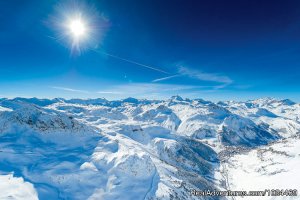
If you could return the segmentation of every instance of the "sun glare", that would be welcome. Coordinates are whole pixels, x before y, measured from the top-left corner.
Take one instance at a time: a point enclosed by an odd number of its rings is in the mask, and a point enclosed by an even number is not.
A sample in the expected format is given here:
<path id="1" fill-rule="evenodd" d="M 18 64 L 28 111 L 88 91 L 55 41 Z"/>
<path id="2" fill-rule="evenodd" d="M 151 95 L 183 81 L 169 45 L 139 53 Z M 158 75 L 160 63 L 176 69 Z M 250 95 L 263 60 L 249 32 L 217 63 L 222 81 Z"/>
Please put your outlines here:
<path id="1" fill-rule="evenodd" d="M 81 37 L 83 37 L 86 33 L 86 26 L 84 22 L 80 19 L 75 19 L 70 22 L 69 27 L 70 32 L 74 38 L 79 39 Z"/>
<path id="2" fill-rule="evenodd" d="M 72 55 L 78 55 L 82 52 L 89 49 L 93 48 L 98 47 L 107 28 L 108 24 L 107 19 L 102 16 L 97 10 L 95 6 L 86 4 L 84 1 L 78 0 L 74 0 L 70 1 L 64 1 L 64 3 L 59 3 L 55 8 L 55 13 L 51 16 L 49 25 L 51 25 L 56 34 L 53 38 L 57 41 L 62 44 L 66 47 L 70 48 Z"/>

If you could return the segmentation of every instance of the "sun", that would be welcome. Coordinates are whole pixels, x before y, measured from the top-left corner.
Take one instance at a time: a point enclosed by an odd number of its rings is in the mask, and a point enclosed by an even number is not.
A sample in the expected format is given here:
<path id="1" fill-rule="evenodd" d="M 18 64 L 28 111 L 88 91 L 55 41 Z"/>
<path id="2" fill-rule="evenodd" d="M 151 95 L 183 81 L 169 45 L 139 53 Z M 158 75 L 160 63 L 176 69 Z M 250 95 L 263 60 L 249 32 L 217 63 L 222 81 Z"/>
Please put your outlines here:
<path id="1" fill-rule="evenodd" d="M 99 13 L 95 6 L 91 4 L 86 4 L 85 1 L 77 0 L 70 1 L 64 1 L 64 3 L 58 3 L 55 8 L 55 12 L 49 19 L 49 23 L 47 22 L 55 32 L 55 34 L 52 38 L 63 45 L 71 50 L 71 55 L 78 55 L 85 51 L 99 47 L 106 31 L 109 25 L 108 21 L 103 15 Z"/>
<path id="2" fill-rule="evenodd" d="M 86 36 L 87 32 L 87 27 L 83 20 L 81 19 L 74 19 L 70 21 L 68 26 L 70 33 L 73 37 L 75 39 L 79 39 L 85 36 Z"/>

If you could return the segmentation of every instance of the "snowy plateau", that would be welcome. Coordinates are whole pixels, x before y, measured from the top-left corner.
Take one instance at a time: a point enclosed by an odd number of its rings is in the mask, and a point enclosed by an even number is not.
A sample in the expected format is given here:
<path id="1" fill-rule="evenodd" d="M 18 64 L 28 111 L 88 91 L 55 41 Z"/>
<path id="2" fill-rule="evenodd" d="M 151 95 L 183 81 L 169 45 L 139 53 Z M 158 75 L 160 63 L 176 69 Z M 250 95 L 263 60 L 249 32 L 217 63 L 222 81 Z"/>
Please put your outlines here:
<path id="1" fill-rule="evenodd" d="M 300 191 L 300 104 L 291 101 L 266 98 L 241 102 L 233 101 L 212 102 L 201 99 L 183 99 L 177 95 L 167 100 L 150 100 L 129 98 L 121 100 L 109 101 L 105 99 L 44 99 L 30 98 L 0 99 L 0 199 L 35 200 L 75 199 L 82 200 L 126 200 L 217 199 L 300 199 L 300 196 L 258 196 L 254 197 L 226 196 L 194 196 L 191 191 L 215 190 L 220 191 L 262 191 L 276 189 L 291 189 Z"/>

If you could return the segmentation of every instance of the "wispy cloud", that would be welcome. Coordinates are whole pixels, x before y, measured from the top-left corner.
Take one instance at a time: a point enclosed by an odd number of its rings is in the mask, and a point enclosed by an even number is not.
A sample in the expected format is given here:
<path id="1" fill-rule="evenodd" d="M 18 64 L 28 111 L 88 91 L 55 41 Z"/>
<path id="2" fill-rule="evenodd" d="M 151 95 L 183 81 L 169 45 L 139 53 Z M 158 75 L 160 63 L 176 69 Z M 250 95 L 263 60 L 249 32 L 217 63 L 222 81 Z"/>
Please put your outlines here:
<path id="1" fill-rule="evenodd" d="M 206 86 L 190 85 L 170 84 L 147 83 L 146 83 L 129 83 L 131 84 L 117 85 L 113 86 L 108 89 L 110 90 L 105 91 L 101 91 L 97 93 L 104 94 L 119 94 L 127 96 L 130 95 L 142 95 L 140 94 L 146 95 L 152 93 L 160 94 L 167 93 L 174 93 L 187 91 L 191 90 L 200 89 L 207 90 L 205 89 L 210 89 L 214 86 Z"/>
<path id="2" fill-rule="evenodd" d="M 80 90 L 71 88 L 63 87 L 55 86 L 51 86 L 51 88 L 59 90 L 67 91 L 71 92 L 84 93 L 89 93 L 89 91 L 84 90 Z"/>
<path id="3" fill-rule="evenodd" d="M 118 99 L 130 97 L 141 98 L 146 98 L 161 99 L 168 98 L 174 95 L 180 95 L 193 97 L 197 98 L 201 96 L 215 91 L 215 85 L 195 85 L 173 84 L 151 83 L 125 83 L 127 84 L 110 85 L 106 85 L 106 87 L 101 86 L 101 89 L 97 90 L 82 90 L 73 88 L 57 86 L 50 86 L 48 87 L 58 90 L 65 91 L 67 92 L 63 92 L 63 96 L 68 96 L 68 98 L 94 98 L 103 97 L 109 99 Z"/>
<path id="4" fill-rule="evenodd" d="M 203 81 L 211 82 L 220 83 L 220 85 L 214 86 L 213 89 L 220 89 L 224 88 L 229 85 L 233 83 L 233 80 L 227 76 L 216 73 L 209 73 L 198 70 L 191 69 L 187 67 L 180 66 L 177 70 L 177 74 L 153 80 L 150 82 L 155 83 L 167 80 L 178 77 L 182 76 L 200 80 Z"/>
<path id="5" fill-rule="evenodd" d="M 113 91 L 98 91 L 95 93 L 102 94 L 123 94 L 123 92 Z"/>
<path id="6" fill-rule="evenodd" d="M 169 76 L 157 79 L 156 79 L 151 82 L 155 82 L 153 83 L 158 82 L 170 79 L 177 77 L 182 76 L 181 74 L 177 74 L 175 75 Z"/>
<path id="7" fill-rule="evenodd" d="M 178 68 L 178 73 L 184 76 L 188 76 L 188 77 L 204 81 L 207 81 L 221 83 L 223 84 L 219 87 L 224 87 L 234 82 L 233 81 L 233 80 L 226 76 L 215 73 L 208 73 L 197 70 L 192 69 L 185 67 L 183 67 L 182 66 Z"/>

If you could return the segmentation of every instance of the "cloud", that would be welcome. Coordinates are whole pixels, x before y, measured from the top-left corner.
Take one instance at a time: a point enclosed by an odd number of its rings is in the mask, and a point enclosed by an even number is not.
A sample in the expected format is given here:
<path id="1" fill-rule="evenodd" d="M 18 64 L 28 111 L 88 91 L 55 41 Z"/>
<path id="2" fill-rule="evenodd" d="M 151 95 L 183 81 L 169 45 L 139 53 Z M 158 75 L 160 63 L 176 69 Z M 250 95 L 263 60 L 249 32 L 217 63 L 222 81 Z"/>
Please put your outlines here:
<path id="1" fill-rule="evenodd" d="M 100 96 L 109 99 L 117 99 L 130 97 L 141 98 L 152 98 L 156 99 L 156 98 L 160 99 L 167 98 L 174 95 L 182 95 L 195 94 L 202 95 L 205 93 L 216 90 L 216 87 L 220 87 L 222 86 L 208 85 L 196 85 L 174 84 L 166 84 L 153 82 L 151 83 L 130 83 L 115 85 L 107 85 L 105 88 L 101 87 L 101 90 L 82 90 L 73 88 L 56 86 L 49 87 L 58 90 L 65 91 L 75 93 L 71 95 L 79 96 L 79 94 L 84 95 L 85 99 L 87 96 L 91 98 Z M 177 74 L 170 77 L 160 78 L 165 80 L 171 78 L 178 76 L 182 76 L 181 74 Z"/>
<path id="2" fill-rule="evenodd" d="M 128 84 L 111 86 L 107 91 L 101 91 L 96 93 L 107 95 L 112 94 L 112 95 L 117 94 L 121 94 L 122 96 L 126 96 L 130 95 L 135 96 L 153 94 L 171 94 L 171 95 L 175 93 L 188 91 L 193 90 L 201 89 L 206 90 L 206 89 L 210 89 L 214 86 L 183 85 L 177 84 L 168 84 L 148 83 L 130 83 Z"/>
<path id="3" fill-rule="evenodd" d="M 183 67 L 182 66 L 178 68 L 178 73 L 184 76 L 188 76 L 188 77 L 204 81 L 207 81 L 221 83 L 223 84 L 220 86 L 218 86 L 222 88 L 224 87 L 234 82 L 233 81 L 233 80 L 226 76 L 214 73 L 208 73 L 197 70 L 189 69 L 191 68 Z"/>
<path id="4" fill-rule="evenodd" d="M 161 78 L 155 79 L 150 82 L 155 83 L 167 80 L 178 77 L 183 76 L 204 81 L 219 83 L 221 84 L 211 88 L 215 89 L 215 90 L 224 88 L 229 85 L 233 83 L 233 80 L 227 76 L 218 74 L 216 73 L 209 73 L 197 70 L 191 69 L 186 67 L 180 66 L 177 71 L 177 74 Z"/>
<path id="5" fill-rule="evenodd" d="M 134 94 L 145 93 L 145 94 L 150 93 L 159 93 L 171 91 L 178 91 L 190 89 L 194 89 L 196 86 L 179 85 L 167 84 L 146 83 L 145 83 L 131 83 L 133 84 L 121 85 L 117 88 L 119 89 L 117 90 L 126 91 L 126 93 Z"/>
<path id="6" fill-rule="evenodd" d="M 89 91 L 84 90 L 80 90 L 71 88 L 63 87 L 56 86 L 52 86 L 50 87 L 54 89 L 61 90 L 71 92 L 85 93 L 89 93 Z"/>
<path id="7" fill-rule="evenodd" d="M 98 91 L 95 93 L 102 94 L 123 94 L 123 92 L 111 91 Z"/>

